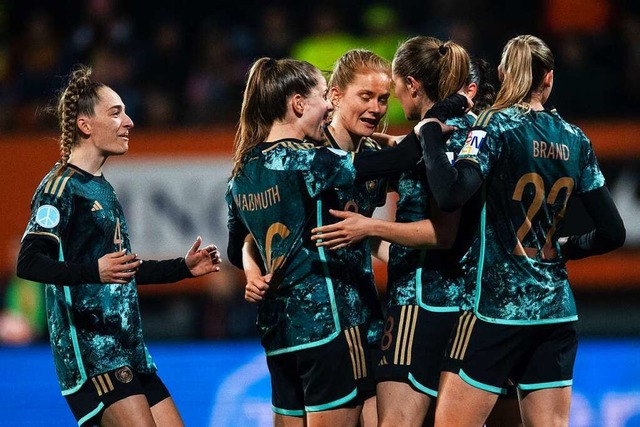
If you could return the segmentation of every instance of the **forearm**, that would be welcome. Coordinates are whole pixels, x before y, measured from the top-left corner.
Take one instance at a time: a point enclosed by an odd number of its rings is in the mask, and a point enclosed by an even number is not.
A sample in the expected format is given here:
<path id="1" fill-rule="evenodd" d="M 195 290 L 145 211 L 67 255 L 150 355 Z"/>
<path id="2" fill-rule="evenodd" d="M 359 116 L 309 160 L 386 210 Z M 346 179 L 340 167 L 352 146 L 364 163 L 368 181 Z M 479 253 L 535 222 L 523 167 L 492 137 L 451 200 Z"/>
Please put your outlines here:
<path id="1" fill-rule="evenodd" d="M 415 166 L 421 157 L 421 151 L 420 144 L 414 132 L 410 132 L 400 143 L 393 147 L 377 151 L 367 152 L 356 154 L 354 160 L 354 166 L 356 170 L 356 179 L 361 180 L 365 180 L 398 173 L 410 169 Z"/>
<path id="2" fill-rule="evenodd" d="M 425 220 L 413 222 L 403 223 L 372 219 L 370 235 L 395 244 L 410 247 L 432 247 L 430 248 L 440 247 L 441 243 L 433 223 L 431 220 Z"/>
<path id="3" fill-rule="evenodd" d="M 261 276 L 263 273 L 261 265 L 261 259 L 259 254 L 254 240 L 252 236 L 248 235 L 245 239 L 242 249 L 242 266 L 246 276 L 248 277 Z"/>
<path id="4" fill-rule="evenodd" d="M 607 188 L 603 187 L 579 196 L 584 205 L 595 224 L 595 228 L 585 234 L 568 236 L 562 247 L 563 256 L 568 259 L 579 259 L 594 255 L 604 254 L 617 248 L 623 245 L 626 238 L 626 231 L 623 222 Z"/>
<path id="5" fill-rule="evenodd" d="M 97 260 L 86 263 L 71 263 L 56 260 L 57 243 L 48 239 L 26 237 L 22 243 L 18 257 L 17 266 L 17 275 L 24 279 L 42 283 L 50 284 L 71 286 L 89 283 L 100 283 L 100 278 Z"/>
<path id="6" fill-rule="evenodd" d="M 193 277 L 186 264 L 184 258 L 180 257 L 175 259 L 165 260 L 144 260 L 136 273 L 136 283 L 140 285 L 153 284 L 173 283 L 184 279 Z"/>

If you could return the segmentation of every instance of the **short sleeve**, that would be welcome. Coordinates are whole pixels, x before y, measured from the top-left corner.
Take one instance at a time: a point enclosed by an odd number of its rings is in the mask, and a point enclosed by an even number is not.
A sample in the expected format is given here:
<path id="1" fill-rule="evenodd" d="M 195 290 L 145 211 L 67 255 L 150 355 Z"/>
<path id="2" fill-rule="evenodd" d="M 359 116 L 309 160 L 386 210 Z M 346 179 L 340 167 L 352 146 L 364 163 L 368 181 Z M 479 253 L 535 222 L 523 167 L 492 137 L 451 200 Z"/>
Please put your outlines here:
<path id="1" fill-rule="evenodd" d="M 47 235 L 55 238 L 60 242 L 69 224 L 73 211 L 73 192 L 69 181 L 69 177 L 63 174 L 60 176 L 53 176 L 47 182 L 40 186 L 33 198 L 31 206 L 31 216 L 24 235 L 37 234 Z"/>
<path id="2" fill-rule="evenodd" d="M 605 185 L 605 179 L 600 169 L 590 140 L 583 134 L 582 137 L 583 141 L 582 144 L 583 150 L 581 150 L 581 170 L 583 171 L 578 182 L 577 191 L 578 194 L 585 193 L 601 187 Z"/>

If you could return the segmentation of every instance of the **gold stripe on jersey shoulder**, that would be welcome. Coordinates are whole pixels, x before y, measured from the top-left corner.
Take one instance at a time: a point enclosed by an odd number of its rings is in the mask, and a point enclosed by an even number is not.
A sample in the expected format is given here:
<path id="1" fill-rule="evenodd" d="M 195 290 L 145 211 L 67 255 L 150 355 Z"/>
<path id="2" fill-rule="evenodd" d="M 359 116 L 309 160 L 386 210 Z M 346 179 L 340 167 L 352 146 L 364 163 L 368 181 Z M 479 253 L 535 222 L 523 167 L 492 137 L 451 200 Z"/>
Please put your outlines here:
<path id="1" fill-rule="evenodd" d="M 45 187 L 44 193 L 55 194 L 59 198 L 62 194 L 70 177 L 74 175 L 77 172 L 74 170 L 69 168 L 60 175 L 55 177 L 52 177 Z"/>
<path id="2" fill-rule="evenodd" d="M 473 127 L 482 127 L 480 128 L 486 127 L 488 123 L 491 118 L 498 110 L 494 109 L 487 109 L 480 114 L 476 120 L 473 125 Z"/>

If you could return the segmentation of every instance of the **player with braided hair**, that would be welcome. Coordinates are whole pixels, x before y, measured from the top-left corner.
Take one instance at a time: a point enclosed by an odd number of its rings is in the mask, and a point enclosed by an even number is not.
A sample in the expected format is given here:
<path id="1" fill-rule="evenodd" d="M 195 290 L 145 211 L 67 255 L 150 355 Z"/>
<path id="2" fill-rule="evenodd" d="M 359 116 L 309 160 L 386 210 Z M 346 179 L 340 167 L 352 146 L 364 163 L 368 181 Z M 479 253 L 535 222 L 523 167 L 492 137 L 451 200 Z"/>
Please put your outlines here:
<path id="1" fill-rule="evenodd" d="M 119 95 L 106 85 L 91 79 L 91 69 L 80 65 L 74 69 L 59 96 L 57 107 L 61 133 L 60 140 L 61 158 L 40 183 L 31 201 L 31 216 L 21 244 L 17 268 L 17 276 L 45 284 L 47 314 L 51 345 L 60 387 L 79 425 L 127 426 L 140 425 L 181 426 L 182 420 L 168 391 L 156 373 L 156 368 L 143 340 L 136 284 L 166 283 L 219 271 L 220 253 L 213 244 L 200 249 L 202 240 L 199 236 L 184 258 L 160 261 L 142 261 L 131 249 L 126 220 L 113 188 L 101 173 L 108 156 L 126 154 L 133 124 Z"/>

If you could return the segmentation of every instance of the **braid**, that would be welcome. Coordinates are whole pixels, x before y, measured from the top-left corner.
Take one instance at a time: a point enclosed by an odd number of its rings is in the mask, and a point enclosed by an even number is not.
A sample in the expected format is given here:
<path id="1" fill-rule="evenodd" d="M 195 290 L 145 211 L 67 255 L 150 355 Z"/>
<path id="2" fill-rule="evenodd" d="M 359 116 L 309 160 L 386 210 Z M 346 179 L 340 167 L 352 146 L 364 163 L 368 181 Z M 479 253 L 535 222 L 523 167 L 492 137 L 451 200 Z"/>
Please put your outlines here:
<path id="1" fill-rule="evenodd" d="M 92 72 L 92 68 L 82 65 L 78 65 L 72 72 L 69 77 L 66 87 L 63 88 L 58 98 L 57 112 L 61 134 L 59 141 L 61 153 L 61 164 L 66 165 L 69 159 L 72 150 L 79 142 L 77 135 L 77 119 L 80 114 L 85 114 L 89 116 L 94 116 L 94 107 L 98 100 L 97 90 L 105 85 L 91 80 L 90 76 Z"/>

